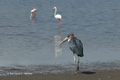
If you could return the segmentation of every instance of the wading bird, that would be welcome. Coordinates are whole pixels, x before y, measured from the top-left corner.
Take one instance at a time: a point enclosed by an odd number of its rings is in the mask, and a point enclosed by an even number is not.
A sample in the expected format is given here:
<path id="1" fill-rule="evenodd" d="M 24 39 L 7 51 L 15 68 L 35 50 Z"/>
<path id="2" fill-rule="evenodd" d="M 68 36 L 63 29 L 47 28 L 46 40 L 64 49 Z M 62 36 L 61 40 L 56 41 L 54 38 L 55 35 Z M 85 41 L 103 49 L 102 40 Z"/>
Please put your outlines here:
<path id="1" fill-rule="evenodd" d="M 37 9 L 33 8 L 32 8 L 31 12 L 30 19 L 34 19 L 36 17 L 36 13 Z"/>
<path id="2" fill-rule="evenodd" d="M 61 22 L 62 16 L 60 14 L 56 14 L 57 10 L 57 8 L 55 7 L 51 8 L 56 12 L 54 12 L 54 16 L 58 21 L 58 28 L 59 26 L 58 30 L 59 28 L 59 34 L 60 32 L 60 26 L 59 19 Z"/>
<path id="3" fill-rule="evenodd" d="M 67 41 L 68 41 L 69 46 L 71 51 L 73 52 L 74 62 L 75 64 L 76 62 L 75 54 L 76 55 L 78 56 L 78 62 L 76 71 L 80 70 L 79 69 L 79 65 L 80 61 L 79 62 L 79 57 L 83 57 L 84 56 L 83 51 L 83 45 L 81 41 L 82 40 L 80 40 L 73 36 L 75 35 L 72 33 L 70 34 L 62 41 L 61 40 L 60 47 L 61 45 L 61 44 Z"/>

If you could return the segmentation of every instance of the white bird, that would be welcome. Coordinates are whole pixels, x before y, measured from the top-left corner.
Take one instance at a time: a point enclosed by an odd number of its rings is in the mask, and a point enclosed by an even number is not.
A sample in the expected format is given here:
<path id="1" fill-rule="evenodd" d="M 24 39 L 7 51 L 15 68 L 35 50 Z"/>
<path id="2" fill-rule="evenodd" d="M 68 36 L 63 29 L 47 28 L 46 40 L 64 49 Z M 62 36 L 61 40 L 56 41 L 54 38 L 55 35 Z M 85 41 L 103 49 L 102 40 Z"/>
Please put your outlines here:
<path id="1" fill-rule="evenodd" d="M 32 8 L 31 12 L 30 19 L 34 19 L 35 18 L 37 9 L 33 8 Z"/>
<path id="2" fill-rule="evenodd" d="M 56 14 L 57 10 L 57 8 L 55 7 L 52 9 L 55 10 L 54 16 L 57 20 L 61 20 L 62 18 L 63 17 L 59 14 Z"/>
<path id="3" fill-rule="evenodd" d="M 57 10 L 57 8 L 55 7 L 51 8 L 56 12 L 54 12 L 54 16 L 58 21 L 58 28 L 59 26 L 58 30 L 59 32 L 58 33 L 60 34 L 60 26 L 59 19 L 61 22 L 62 16 L 60 14 L 56 14 Z"/>

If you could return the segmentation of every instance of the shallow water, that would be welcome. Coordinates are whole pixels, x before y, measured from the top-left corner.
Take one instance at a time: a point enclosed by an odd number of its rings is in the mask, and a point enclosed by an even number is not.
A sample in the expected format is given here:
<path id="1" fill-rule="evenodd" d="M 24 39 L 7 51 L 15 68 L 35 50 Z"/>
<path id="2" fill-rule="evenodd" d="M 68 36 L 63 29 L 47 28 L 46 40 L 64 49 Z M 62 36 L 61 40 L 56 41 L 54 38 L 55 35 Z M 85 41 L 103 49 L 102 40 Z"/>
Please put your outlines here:
<path id="1" fill-rule="evenodd" d="M 118 0 L 75 0 L 77 1 L 69 0 L 48 0 L 50 1 L 44 0 L 0 0 L 0 66 L 3 67 L 11 67 L 15 65 L 27 66 L 34 65 L 57 65 L 69 64 L 73 63 L 73 57 L 72 53 L 69 49 L 67 43 L 63 44 L 62 47 L 62 54 L 56 54 L 59 56 L 55 57 L 55 39 L 54 37 L 58 35 L 58 26 L 57 21 L 54 17 L 52 9 L 55 5 L 58 9 L 58 13 L 62 15 L 62 16 L 60 35 L 63 40 L 69 33 L 74 33 L 76 37 L 77 37 L 83 42 L 84 48 L 84 53 L 85 57 L 81 58 L 81 62 L 84 64 L 100 62 L 115 62 L 120 60 L 119 55 L 120 57 L 119 51 L 120 53 L 119 47 L 120 49 L 120 41 L 119 43 L 120 38 L 119 33 L 120 35 L 120 7 L 119 9 L 120 1 Z M 37 15 L 35 20 L 30 20 L 30 11 L 34 6 L 37 10 Z"/>

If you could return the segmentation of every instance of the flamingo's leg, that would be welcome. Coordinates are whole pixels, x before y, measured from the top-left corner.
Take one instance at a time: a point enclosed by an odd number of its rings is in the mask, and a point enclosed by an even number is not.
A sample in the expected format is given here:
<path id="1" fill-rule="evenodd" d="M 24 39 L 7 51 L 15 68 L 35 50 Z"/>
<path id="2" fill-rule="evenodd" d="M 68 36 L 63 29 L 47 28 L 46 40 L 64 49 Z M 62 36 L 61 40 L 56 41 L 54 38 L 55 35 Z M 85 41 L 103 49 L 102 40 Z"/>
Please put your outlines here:
<path id="1" fill-rule="evenodd" d="M 58 19 L 58 34 L 60 34 L 60 24 Z"/>

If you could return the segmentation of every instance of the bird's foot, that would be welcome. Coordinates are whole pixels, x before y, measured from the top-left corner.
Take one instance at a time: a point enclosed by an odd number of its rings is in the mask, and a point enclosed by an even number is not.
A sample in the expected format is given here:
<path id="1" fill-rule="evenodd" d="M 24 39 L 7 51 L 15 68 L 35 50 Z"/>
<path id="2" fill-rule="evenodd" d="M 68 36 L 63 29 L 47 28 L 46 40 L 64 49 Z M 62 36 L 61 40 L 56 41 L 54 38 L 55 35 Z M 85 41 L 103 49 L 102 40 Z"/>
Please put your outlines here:
<path id="1" fill-rule="evenodd" d="M 76 71 L 79 71 L 79 67 L 78 65 Z"/>
<path id="2" fill-rule="evenodd" d="M 76 71 L 72 73 L 74 74 L 75 75 L 79 72 Z"/>
<path id="3" fill-rule="evenodd" d="M 75 74 L 76 75 L 79 71 L 78 66 L 77 68 L 73 74 Z"/>

